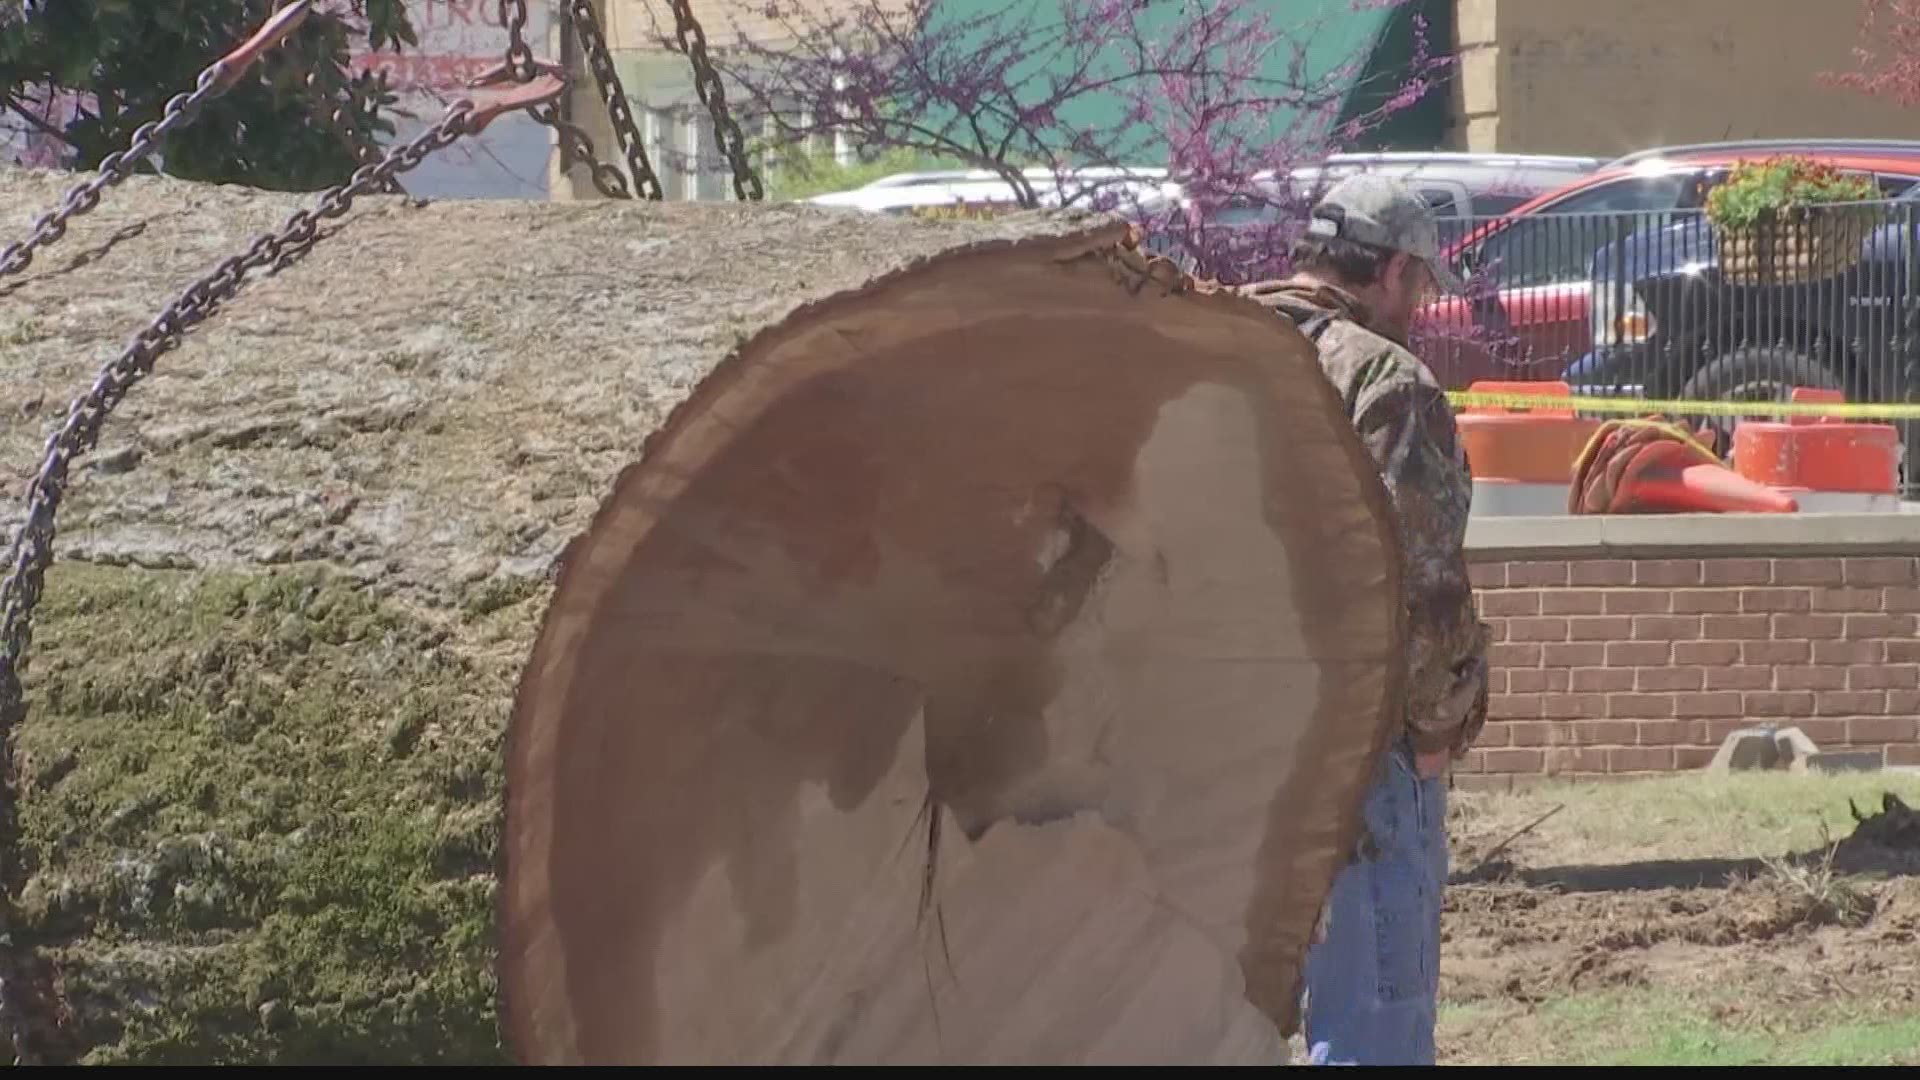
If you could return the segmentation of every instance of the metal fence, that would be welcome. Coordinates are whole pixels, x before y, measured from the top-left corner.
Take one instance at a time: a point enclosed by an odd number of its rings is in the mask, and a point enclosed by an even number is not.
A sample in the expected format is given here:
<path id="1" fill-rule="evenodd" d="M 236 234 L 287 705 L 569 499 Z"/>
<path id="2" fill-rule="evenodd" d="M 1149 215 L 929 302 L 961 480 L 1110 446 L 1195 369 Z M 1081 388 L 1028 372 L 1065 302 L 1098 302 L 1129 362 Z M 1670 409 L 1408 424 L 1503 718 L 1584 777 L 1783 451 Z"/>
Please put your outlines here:
<path id="1" fill-rule="evenodd" d="M 1450 256 L 1469 281 L 1468 296 L 1440 301 L 1425 312 L 1415 333 L 1415 348 L 1448 388 L 1463 389 L 1477 381 L 1565 381 L 1576 393 L 1695 402 L 1784 401 L 1796 386 L 1838 390 L 1852 403 L 1920 402 L 1920 199 L 1833 207 L 1803 221 L 1759 225 L 1743 230 L 1717 230 L 1699 210 L 1506 217 L 1448 222 Z M 1741 418 L 1675 408 L 1669 411 L 1699 426 L 1727 431 Z M 1899 420 L 1907 445 L 1920 449 L 1920 422 Z"/>

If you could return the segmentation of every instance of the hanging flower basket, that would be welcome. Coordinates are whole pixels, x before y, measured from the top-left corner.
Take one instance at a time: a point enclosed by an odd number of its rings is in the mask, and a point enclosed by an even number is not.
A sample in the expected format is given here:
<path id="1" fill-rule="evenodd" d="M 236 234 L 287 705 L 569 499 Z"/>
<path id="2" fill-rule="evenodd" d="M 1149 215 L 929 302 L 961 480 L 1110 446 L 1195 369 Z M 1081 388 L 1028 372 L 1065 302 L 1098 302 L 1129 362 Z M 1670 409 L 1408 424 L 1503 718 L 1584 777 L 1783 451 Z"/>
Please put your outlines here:
<path id="1" fill-rule="evenodd" d="M 1707 197 L 1707 216 L 1716 228 L 1720 269 L 1727 281 L 1749 285 L 1792 285 L 1829 278 L 1849 270 L 1860 260 L 1864 241 L 1881 218 L 1880 208 L 1870 202 L 1877 194 L 1871 179 L 1800 158 L 1786 157 L 1739 164 Z"/>

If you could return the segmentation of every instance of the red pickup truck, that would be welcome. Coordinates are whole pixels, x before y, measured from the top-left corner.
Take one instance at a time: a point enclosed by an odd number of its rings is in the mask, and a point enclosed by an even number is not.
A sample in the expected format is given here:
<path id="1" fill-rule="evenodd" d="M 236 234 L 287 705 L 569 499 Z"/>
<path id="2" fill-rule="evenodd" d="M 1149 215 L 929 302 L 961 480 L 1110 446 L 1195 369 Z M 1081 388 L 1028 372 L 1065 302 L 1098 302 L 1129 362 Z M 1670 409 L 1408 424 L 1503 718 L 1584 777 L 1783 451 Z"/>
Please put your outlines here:
<path id="1" fill-rule="evenodd" d="M 1676 213 L 1703 208 L 1706 194 L 1739 161 L 1791 153 L 1875 176 L 1885 197 L 1894 198 L 1920 179 L 1920 142 L 1808 140 L 1716 144 L 1649 151 L 1617 160 L 1561 188 L 1528 201 L 1502 217 L 1478 225 L 1449 247 L 1447 256 L 1470 283 L 1469 296 L 1444 298 L 1423 310 L 1416 332 L 1418 351 L 1447 388 L 1463 388 L 1477 379 L 1557 379 L 1603 336 L 1608 343 L 1632 338 L 1632 327 L 1594 327 L 1590 261 L 1595 252 L 1637 230 L 1667 224 Z"/>

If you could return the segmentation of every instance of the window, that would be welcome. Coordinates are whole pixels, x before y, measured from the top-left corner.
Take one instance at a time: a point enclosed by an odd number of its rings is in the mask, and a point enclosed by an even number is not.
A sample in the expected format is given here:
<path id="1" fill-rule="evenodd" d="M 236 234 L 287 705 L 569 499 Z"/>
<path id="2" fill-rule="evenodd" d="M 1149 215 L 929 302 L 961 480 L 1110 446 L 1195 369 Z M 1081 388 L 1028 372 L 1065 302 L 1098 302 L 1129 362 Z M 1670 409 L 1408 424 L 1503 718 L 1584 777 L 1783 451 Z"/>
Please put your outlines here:
<path id="1" fill-rule="evenodd" d="M 1459 216 L 1460 212 L 1453 192 L 1445 189 L 1422 189 L 1417 193 L 1436 216 L 1447 217 Z"/>
<path id="2" fill-rule="evenodd" d="M 1906 194 L 1915 185 L 1915 177 L 1883 173 L 1876 176 L 1876 180 L 1881 197 L 1885 199 L 1897 199 Z"/>
<path id="3" fill-rule="evenodd" d="M 1584 188 L 1507 225 L 1479 245 L 1476 271 L 1489 275 L 1502 289 L 1583 282 L 1588 279 L 1590 259 L 1596 250 L 1641 228 L 1664 223 L 1676 208 L 1697 202 L 1700 173 L 1670 173 L 1646 177 L 1625 177 Z"/>
<path id="4" fill-rule="evenodd" d="M 1482 217 L 1494 217 L 1507 214 L 1531 200 L 1531 195 L 1518 194 L 1480 193 L 1472 196 L 1472 204 L 1474 215 Z"/>

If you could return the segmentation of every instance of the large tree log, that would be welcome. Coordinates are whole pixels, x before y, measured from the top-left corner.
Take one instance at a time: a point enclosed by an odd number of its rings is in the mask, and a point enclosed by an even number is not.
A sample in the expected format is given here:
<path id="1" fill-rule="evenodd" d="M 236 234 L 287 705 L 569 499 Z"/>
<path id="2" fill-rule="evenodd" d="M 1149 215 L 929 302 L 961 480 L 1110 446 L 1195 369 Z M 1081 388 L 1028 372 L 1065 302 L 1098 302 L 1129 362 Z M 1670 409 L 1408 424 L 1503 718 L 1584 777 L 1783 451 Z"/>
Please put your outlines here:
<path id="1" fill-rule="evenodd" d="M 1151 272 L 1108 223 L 1066 217 L 924 223 L 775 207 L 380 203 L 357 212 L 295 268 L 252 285 L 129 396 L 75 482 L 29 672 L 21 810 L 28 868 L 22 941 L 57 970 L 71 1047 L 95 1061 L 481 1061 L 507 1052 L 536 1061 L 1273 1061 L 1318 901 L 1356 832 L 1359 793 L 1397 703 L 1398 576 L 1384 495 L 1301 337 L 1258 307 Z M 21 491 L 48 425 L 103 358 L 177 290 L 297 204 L 281 196 L 137 180 L 0 293 L 1 478 Z M 10 172 L 0 179 L 13 228 L 56 195 L 59 178 Z"/>

